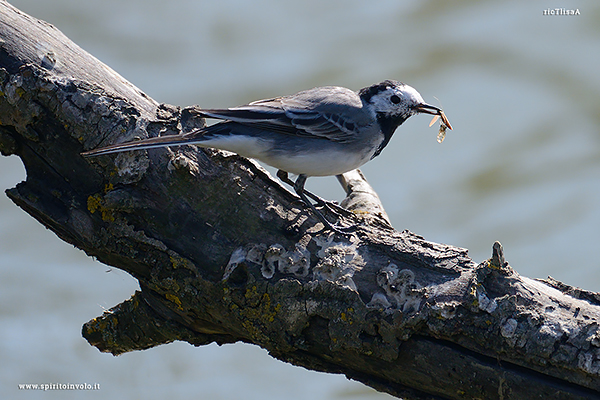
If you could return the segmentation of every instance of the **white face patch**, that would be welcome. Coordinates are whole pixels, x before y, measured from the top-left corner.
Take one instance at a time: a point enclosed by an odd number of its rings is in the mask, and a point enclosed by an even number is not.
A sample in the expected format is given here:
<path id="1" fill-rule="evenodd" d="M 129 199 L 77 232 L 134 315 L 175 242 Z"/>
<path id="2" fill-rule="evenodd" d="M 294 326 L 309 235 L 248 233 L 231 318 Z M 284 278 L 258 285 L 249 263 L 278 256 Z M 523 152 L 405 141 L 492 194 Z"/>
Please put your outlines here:
<path id="1" fill-rule="evenodd" d="M 412 87 L 407 85 L 404 85 L 401 90 L 397 90 L 395 91 L 400 93 L 404 96 L 403 98 L 413 103 L 414 104 L 419 104 L 424 103 L 424 101 L 422 97 L 418 91 Z"/>
<path id="2" fill-rule="evenodd" d="M 424 103 L 422 96 L 413 87 L 406 85 L 402 85 L 402 86 L 390 87 L 372 97 L 371 102 L 376 113 L 381 113 L 393 115 L 406 115 L 407 117 L 416 113 L 413 108 L 417 105 Z"/>

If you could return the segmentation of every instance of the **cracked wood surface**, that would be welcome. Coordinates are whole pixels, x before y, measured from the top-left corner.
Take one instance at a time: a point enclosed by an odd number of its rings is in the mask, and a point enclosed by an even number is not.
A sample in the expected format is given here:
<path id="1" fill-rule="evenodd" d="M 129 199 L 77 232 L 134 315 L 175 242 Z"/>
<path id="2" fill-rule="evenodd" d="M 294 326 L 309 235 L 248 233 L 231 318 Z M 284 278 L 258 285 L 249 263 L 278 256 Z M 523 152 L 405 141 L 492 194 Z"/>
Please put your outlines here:
<path id="1" fill-rule="evenodd" d="M 304 209 L 298 199 L 254 162 L 226 152 L 187 147 L 128 153 L 85 160 L 78 153 L 106 144 L 140 137 L 173 134 L 203 126 L 196 107 L 183 108 L 157 103 L 62 35 L 57 29 L 0 1 L 0 152 L 19 155 L 27 169 L 27 179 L 6 193 L 15 203 L 63 239 L 106 263 L 128 272 L 140 281 L 141 292 L 83 326 L 83 336 L 101 351 L 117 354 L 181 340 L 197 345 L 243 341 L 266 348 L 273 357 L 314 370 L 345 374 L 377 389 L 409 399 L 520 398 L 584 399 L 600 397 L 600 309 L 598 295 L 553 280 L 539 281 L 522 277 L 506 263 L 501 246 L 495 243 L 491 259 L 478 264 L 469 258 L 465 249 L 430 242 L 415 234 L 393 230 L 377 197 L 358 171 L 345 175 L 342 184 L 348 194 L 342 223 L 359 225 L 355 234 L 345 237 L 322 231 L 318 219 Z"/>

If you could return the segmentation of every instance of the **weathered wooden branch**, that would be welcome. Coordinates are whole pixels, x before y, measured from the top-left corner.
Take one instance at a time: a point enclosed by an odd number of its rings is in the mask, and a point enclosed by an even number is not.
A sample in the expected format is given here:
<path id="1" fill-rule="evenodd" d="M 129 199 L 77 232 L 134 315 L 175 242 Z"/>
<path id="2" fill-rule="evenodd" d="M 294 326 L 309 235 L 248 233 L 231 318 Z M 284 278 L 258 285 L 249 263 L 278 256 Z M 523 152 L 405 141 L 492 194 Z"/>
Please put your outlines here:
<path id="1" fill-rule="evenodd" d="M 538 281 L 522 277 L 506 263 L 499 243 L 494 245 L 492 258 L 476 265 L 464 249 L 429 242 L 410 232 L 393 231 L 374 192 L 357 172 L 345 176 L 343 184 L 349 194 L 342 223 L 359 225 L 355 234 L 345 237 L 322 230 L 319 222 L 291 193 L 254 162 L 229 153 L 190 147 L 127 153 L 87 160 L 79 156 L 81 151 L 132 138 L 181 133 L 204 123 L 195 109 L 159 104 L 66 38 L 53 26 L 29 16 L 0 0 L 0 152 L 19 155 L 27 169 L 27 179 L 6 193 L 19 206 L 62 238 L 103 262 L 128 272 L 140 281 L 141 292 L 83 326 L 83 336 L 101 351 L 117 354 L 179 340 L 195 344 L 245 342 L 260 345 L 278 359 L 318 371 L 341 373 L 375 388 L 408 399 L 527 399 L 531 398 L 576 399 L 600 397 L 600 297 L 553 280 Z"/>

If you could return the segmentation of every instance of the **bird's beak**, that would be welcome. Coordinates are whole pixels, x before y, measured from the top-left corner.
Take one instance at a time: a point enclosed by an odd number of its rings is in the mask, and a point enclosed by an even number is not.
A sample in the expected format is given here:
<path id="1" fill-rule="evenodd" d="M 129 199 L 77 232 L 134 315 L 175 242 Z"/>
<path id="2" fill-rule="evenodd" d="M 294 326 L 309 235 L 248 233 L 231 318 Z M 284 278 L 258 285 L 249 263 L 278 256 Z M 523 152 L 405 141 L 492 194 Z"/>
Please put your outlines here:
<path id="1" fill-rule="evenodd" d="M 435 106 L 424 103 L 420 103 L 422 104 L 419 104 L 414 107 L 417 112 L 421 113 L 425 113 L 433 115 L 440 115 L 441 109 Z"/>
<path id="2" fill-rule="evenodd" d="M 451 130 L 452 130 L 452 128 L 449 122 L 442 109 L 436 106 L 424 103 L 421 103 L 414 107 L 415 110 L 419 113 L 428 113 L 426 114 L 436 115 L 440 117 L 445 125 Z"/>

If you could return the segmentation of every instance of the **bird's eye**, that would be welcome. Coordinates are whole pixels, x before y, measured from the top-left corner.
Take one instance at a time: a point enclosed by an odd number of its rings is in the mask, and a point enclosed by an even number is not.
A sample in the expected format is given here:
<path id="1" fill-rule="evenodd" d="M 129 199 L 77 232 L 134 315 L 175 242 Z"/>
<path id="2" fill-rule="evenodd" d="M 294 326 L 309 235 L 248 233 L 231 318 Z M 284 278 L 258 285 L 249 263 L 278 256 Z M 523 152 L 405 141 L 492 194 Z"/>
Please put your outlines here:
<path id="1" fill-rule="evenodd" d="M 395 104 L 396 104 L 400 103 L 401 99 L 397 95 L 393 95 L 390 97 L 390 101 Z"/>

